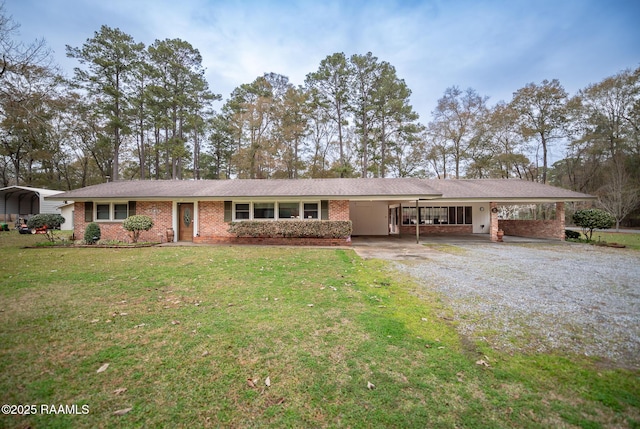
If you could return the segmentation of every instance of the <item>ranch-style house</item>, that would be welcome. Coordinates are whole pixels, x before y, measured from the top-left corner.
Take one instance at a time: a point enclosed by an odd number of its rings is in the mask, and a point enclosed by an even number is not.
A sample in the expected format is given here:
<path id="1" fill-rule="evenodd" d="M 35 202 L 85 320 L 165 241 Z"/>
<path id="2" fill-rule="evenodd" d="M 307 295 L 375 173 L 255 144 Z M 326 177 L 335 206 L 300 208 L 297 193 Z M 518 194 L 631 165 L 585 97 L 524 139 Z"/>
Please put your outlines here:
<path id="1" fill-rule="evenodd" d="M 269 243 L 348 245 L 351 236 L 365 236 L 452 234 L 487 234 L 490 240 L 497 241 L 499 233 L 509 235 L 564 240 L 565 202 L 592 200 L 593 196 L 538 183 L 514 179 L 447 180 L 408 178 L 262 180 L 157 180 L 108 182 L 54 195 L 46 199 L 68 202 L 73 201 L 73 225 L 76 238 L 81 239 L 88 223 L 99 223 L 103 239 L 129 241 L 129 235 L 122 227 L 122 221 L 132 214 L 150 215 L 154 222 L 154 227 L 139 238 L 146 241 L 184 241 L 198 243 Z M 270 234 L 268 229 L 286 222 L 351 221 L 351 235 L 333 238 Z M 504 215 L 506 206 L 551 204 L 551 214 L 541 219 L 513 220 Z M 248 221 L 271 222 L 259 236 L 242 236 L 229 230 L 232 225 Z"/>

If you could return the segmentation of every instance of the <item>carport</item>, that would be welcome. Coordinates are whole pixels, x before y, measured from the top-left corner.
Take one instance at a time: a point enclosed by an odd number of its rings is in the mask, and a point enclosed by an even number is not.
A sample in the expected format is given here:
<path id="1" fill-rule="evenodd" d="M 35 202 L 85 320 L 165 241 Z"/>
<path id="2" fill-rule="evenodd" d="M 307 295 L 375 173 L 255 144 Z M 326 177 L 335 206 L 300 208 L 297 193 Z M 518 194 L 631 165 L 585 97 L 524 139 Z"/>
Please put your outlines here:
<path id="1" fill-rule="evenodd" d="M 20 186 L 5 187 L 0 189 L 0 204 L 4 222 L 14 222 L 19 218 L 23 218 L 42 213 L 61 213 L 57 207 L 58 203 L 54 201 L 48 201 L 43 198 L 61 193 L 62 191 L 53 190 Z"/>

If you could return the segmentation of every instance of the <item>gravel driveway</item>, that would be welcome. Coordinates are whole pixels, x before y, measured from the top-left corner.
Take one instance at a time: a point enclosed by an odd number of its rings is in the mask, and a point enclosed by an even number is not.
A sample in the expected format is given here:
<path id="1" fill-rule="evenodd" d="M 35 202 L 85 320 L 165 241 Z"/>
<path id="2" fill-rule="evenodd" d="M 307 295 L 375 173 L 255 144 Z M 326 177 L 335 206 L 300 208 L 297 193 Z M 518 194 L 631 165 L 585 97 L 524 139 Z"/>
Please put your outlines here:
<path id="1" fill-rule="evenodd" d="M 474 340 L 487 341 L 492 347 L 510 352 L 522 351 L 531 352 L 560 351 L 604 358 L 609 364 L 640 369 L 640 252 L 626 249 L 615 249 L 568 243 L 458 243 L 454 245 L 442 244 L 429 247 L 417 257 L 394 262 L 397 268 L 414 275 L 425 288 L 440 293 L 444 300 L 453 310 L 460 333 Z"/>

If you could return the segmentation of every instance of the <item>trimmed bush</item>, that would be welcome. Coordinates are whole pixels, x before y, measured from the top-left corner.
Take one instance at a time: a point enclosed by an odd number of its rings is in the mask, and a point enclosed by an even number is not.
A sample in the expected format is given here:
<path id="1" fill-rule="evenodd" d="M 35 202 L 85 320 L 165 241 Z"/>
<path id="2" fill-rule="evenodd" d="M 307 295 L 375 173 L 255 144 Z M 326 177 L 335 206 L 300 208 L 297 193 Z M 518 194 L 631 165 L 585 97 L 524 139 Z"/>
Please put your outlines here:
<path id="1" fill-rule="evenodd" d="M 574 225 L 581 227 L 584 234 L 590 242 L 591 240 L 594 229 L 609 229 L 615 224 L 616 220 L 612 215 L 602 210 L 596 209 L 588 209 L 584 210 L 579 210 L 574 213 L 573 218 Z"/>
<path id="2" fill-rule="evenodd" d="M 88 244 L 94 244 L 100 239 L 101 235 L 101 231 L 99 225 L 96 223 L 91 223 L 86 226 L 84 237 L 84 241 Z"/>
<path id="3" fill-rule="evenodd" d="M 579 232 L 571 230 L 565 230 L 565 238 L 568 239 L 573 239 L 575 240 L 580 239 L 581 235 Z"/>
<path id="4" fill-rule="evenodd" d="M 124 220 L 122 225 L 124 229 L 131 232 L 132 239 L 133 243 L 137 243 L 141 232 L 144 231 L 149 231 L 153 226 L 153 221 L 151 217 L 144 215 L 134 215 L 130 216 Z"/>
<path id="5" fill-rule="evenodd" d="M 54 242 L 53 229 L 60 228 L 61 224 L 65 222 L 65 219 L 59 214 L 37 214 L 28 219 L 27 223 L 27 227 L 31 229 L 36 229 L 45 228 L 45 234 L 49 240 L 49 241 Z"/>
<path id="6" fill-rule="evenodd" d="M 352 229 L 352 225 L 351 221 L 309 221 L 283 220 L 281 221 L 252 221 L 232 222 L 228 231 L 238 237 L 267 237 L 272 238 L 276 237 L 295 238 L 345 238 L 351 235 Z"/>

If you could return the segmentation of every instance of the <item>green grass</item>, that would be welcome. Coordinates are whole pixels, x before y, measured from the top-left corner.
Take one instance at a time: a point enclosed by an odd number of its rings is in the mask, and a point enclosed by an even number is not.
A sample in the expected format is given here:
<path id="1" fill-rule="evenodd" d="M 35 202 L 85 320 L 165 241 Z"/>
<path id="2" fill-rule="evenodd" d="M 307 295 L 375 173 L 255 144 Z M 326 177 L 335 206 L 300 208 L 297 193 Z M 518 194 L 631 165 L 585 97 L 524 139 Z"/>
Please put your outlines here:
<path id="1" fill-rule="evenodd" d="M 604 241 L 608 243 L 615 243 L 622 244 L 626 246 L 631 249 L 640 250 L 640 233 L 618 233 L 611 231 L 601 232 L 596 230 L 593 234 L 592 239 L 597 242 L 598 241 Z"/>
<path id="2" fill-rule="evenodd" d="M 4 266 L 0 274 L 0 393 L 3 404 L 73 404 L 90 406 L 88 415 L 56 415 L 0 416 L 0 427 L 470 427 L 639 427 L 640 423 L 640 387 L 638 371 L 604 367 L 594 360 L 564 355 L 504 355 L 461 338 L 450 321 L 451 310 L 408 278 L 379 261 L 363 261 L 350 250 L 236 246 L 202 247 L 159 247 L 128 249 L 54 248 L 22 249 L 42 237 L 20 236 L 14 232 L 0 234 L 0 257 Z M 133 408 L 122 417 L 112 414 L 124 408 Z M 110 364 L 106 372 L 96 372 L 105 362 Z M 475 364 L 481 358 L 491 366 Z"/>

